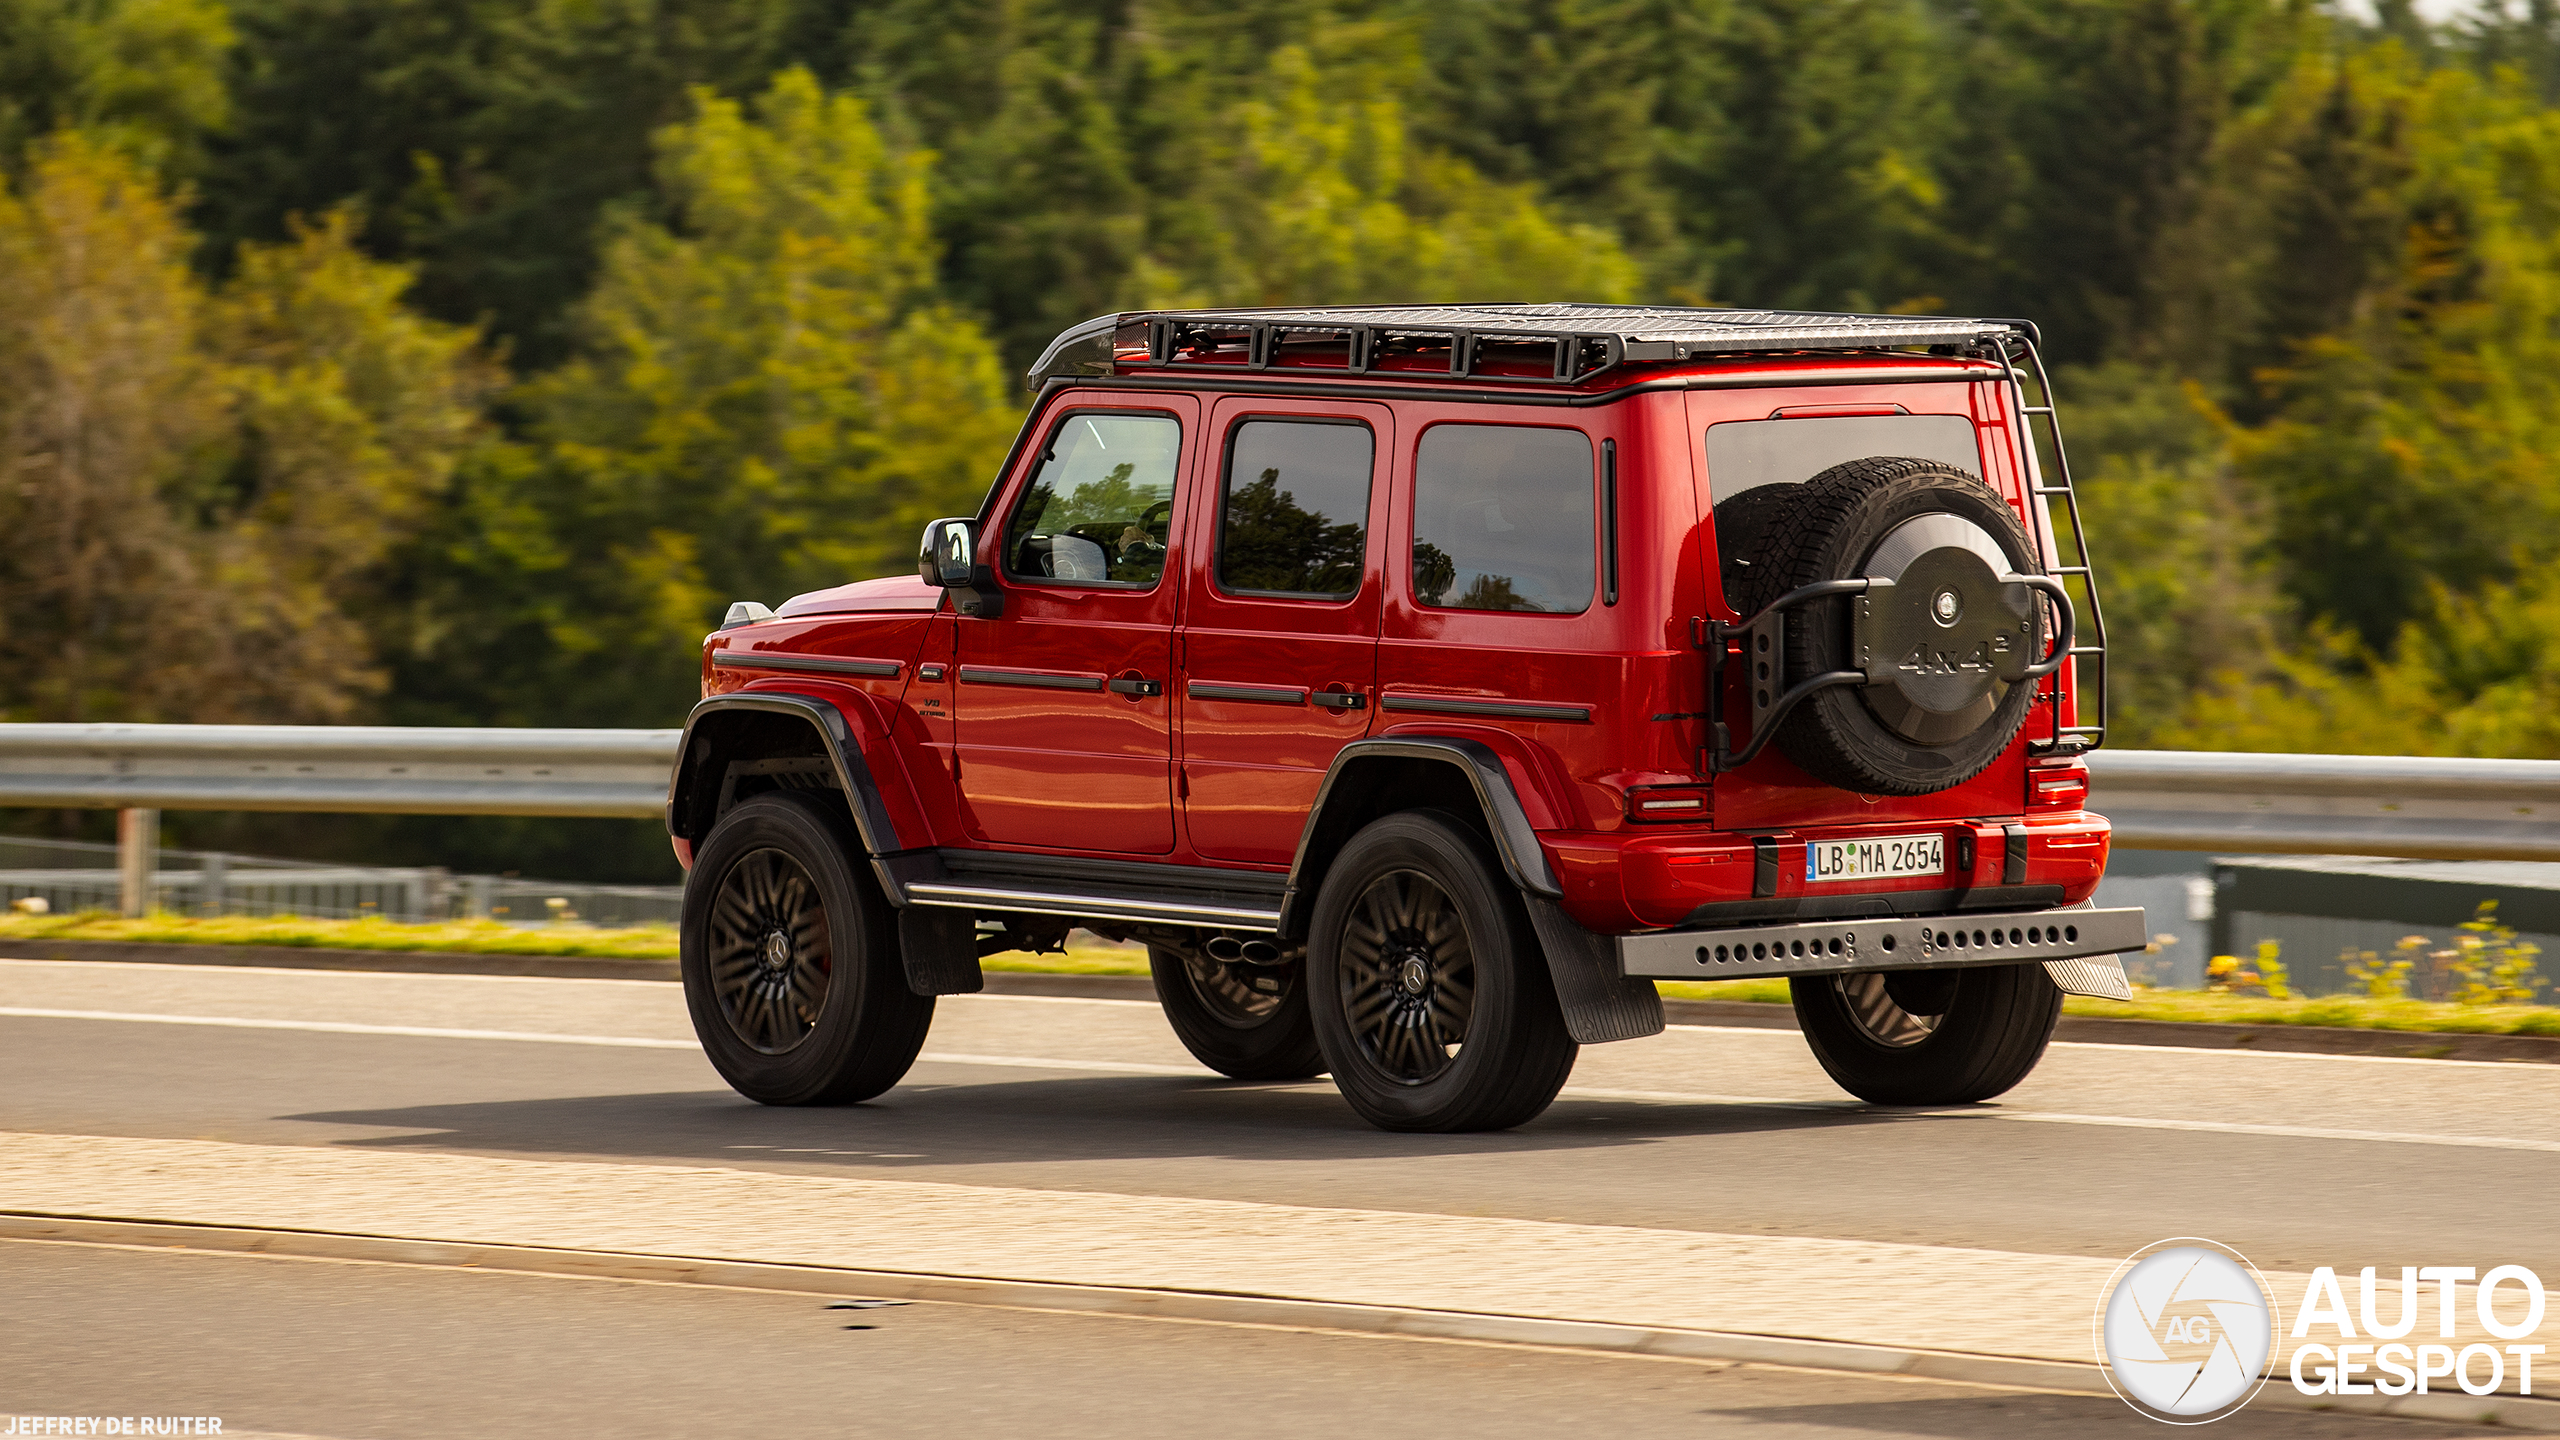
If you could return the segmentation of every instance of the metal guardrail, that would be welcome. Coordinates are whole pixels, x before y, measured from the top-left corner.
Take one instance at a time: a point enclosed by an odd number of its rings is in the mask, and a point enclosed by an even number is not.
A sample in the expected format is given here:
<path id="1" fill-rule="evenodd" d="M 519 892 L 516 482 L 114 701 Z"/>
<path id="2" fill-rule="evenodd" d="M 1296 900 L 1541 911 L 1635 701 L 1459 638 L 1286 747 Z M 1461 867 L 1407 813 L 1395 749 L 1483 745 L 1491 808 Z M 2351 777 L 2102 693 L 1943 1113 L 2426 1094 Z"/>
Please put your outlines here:
<path id="1" fill-rule="evenodd" d="M 660 815 L 681 732 L 672 730 L 378 727 L 0 724 L 0 807 L 396 813 L 653 818 Z"/>
<path id="2" fill-rule="evenodd" d="M 2437 859 L 2560 861 L 2560 761 L 2414 757 L 2101 750 L 2090 755 L 2092 807 L 2110 818 L 2118 847 L 2232 853 L 2348 854 Z"/>
<path id="3" fill-rule="evenodd" d="M 681 732 L 662 730 L 0 724 L 0 807 L 371 812 L 656 818 Z M 2102 750 L 2090 756 L 2094 807 L 2110 817 L 2121 847 L 2246 853 L 2329 853 L 2430 858 L 2560 860 L 2560 761 Z"/>

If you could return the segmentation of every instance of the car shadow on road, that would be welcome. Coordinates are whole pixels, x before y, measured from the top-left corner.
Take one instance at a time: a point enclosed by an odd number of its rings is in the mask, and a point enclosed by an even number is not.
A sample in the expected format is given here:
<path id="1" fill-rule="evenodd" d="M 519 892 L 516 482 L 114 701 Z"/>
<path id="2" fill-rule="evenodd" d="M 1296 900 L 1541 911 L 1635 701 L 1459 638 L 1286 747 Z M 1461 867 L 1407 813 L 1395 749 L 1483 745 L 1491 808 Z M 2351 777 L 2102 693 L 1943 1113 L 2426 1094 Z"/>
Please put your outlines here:
<path id="1" fill-rule="evenodd" d="M 1908 1117 L 1860 1106 L 1676 1103 L 1567 1097 L 1526 1127 L 1496 1134 L 1396 1135 L 1368 1127 L 1323 1081 L 1294 1085 L 1245 1084 L 1178 1077 L 1079 1076 L 976 1083 L 916 1083 L 859 1106 L 773 1109 L 716 1090 L 579 1096 L 326 1111 L 281 1117 L 296 1121 L 414 1132 L 341 1141 L 357 1145 L 719 1163 L 853 1164 L 928 1171 L 947 1167 L 1122 1160 L 1348 1161 L 1610 1149 L 1706 1136 L 1732 1136 L 1896 1123 Z"/>

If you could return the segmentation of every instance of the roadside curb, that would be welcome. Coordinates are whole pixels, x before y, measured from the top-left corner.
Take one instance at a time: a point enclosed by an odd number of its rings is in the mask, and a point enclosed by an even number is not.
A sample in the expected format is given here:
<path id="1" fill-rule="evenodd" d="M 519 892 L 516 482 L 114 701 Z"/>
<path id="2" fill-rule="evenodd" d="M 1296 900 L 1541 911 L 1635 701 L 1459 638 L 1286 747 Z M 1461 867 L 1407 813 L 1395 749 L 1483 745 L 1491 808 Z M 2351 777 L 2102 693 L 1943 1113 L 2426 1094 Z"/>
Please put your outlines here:
<path id="1" fill-rule="evenodd" d="M 1550 1318 L 1397 1308 L 1230 1293 L 1104 1287 L 1008 1279 L 440 1241 L 330 1232 L 259 1229 L 0 1211 L 0 1239 L 267 1255 L 759 1290 L 848 1298 L 883 1298 L 991 1307 L 1530 1346 L 1684 1360 L 1771 1365 L 2075 1394 L 2112 1393 L 2098 1365 L 1751 1334 L 1657 1328 Z M 2251 1405 L 2290 1410 L 2322 1410 L 2479 1424 L 2560 1434 L 2560 1403 L 2509 1396 L 2428 1395 L 2335 1402 L 2270 1383 Z"/>
<path id="2" fill-rule="evenodd" d="M 0 940 L 0 959 L 78 961 L 582 979 L 678 980 L 676 961 L 459 952 L 385 951 L 283 946 L 226 946 L 133 942 Z M 2065 1015 L 2058 1023 L 2053 1039 L 2068 1043 L 2545 1064 L 2560 1064 L 2560 1037 L 2111 1019 Z M 1148 977 L 989 970 L 984 994 L 1155 1001 L 1153 983 Z M 1798 1029 L 1792 1007 L 1768 1002 L 1665 1000 L 1669 1023 L 1792 1031 Z"/>

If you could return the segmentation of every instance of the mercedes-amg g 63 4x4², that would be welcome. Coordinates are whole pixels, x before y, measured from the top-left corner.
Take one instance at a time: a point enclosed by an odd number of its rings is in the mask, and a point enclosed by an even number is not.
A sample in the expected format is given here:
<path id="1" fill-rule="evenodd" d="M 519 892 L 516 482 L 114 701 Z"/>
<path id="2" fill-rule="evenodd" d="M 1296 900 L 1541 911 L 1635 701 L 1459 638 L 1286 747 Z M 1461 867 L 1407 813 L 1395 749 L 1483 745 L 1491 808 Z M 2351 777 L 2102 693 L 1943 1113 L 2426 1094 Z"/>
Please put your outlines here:
<path id="1" fill-rule="evenodd" d="M 1201 1063 L 1239 1079 L 1331 1076 L 1359 1114 L 1391 1130 L 1475 1130 L 1526 1122 L 1557 1095 L 1581 1045 L 1651 1035 L 1665 1024 L 1654 980 L 1788 976 L 1805 1038 L 1842 1087 L 1875 1103 L 1944 1105 L 1999 1095 L 2037 1063 L 2065 993 L 2125 995 L 2117 954 L 2144 945 L 2141 911 L 2087 908 L 2109 850 L 2080 756 L 2102 737 L 2103 639 L 2033 328 L 2025 322 L 1555 304 L 1148 313 L 1105 316 L 1062 335 L 1033 374 L 1038 400 L 979 513 L 926 528 L 919 572 L 733 609 L 710 638 L 667 809 L 675 849 L 688 866 L 681 963 L 694 1023 L 713 1063 L 744 1095 L 776 1105 L 861 1101 L 893 1086 L 917 1056 L 939 995 L 980 990 L 983 954 L 1057 947 L 1071 926 L 1148 946 L 1165 1015 Z"/>

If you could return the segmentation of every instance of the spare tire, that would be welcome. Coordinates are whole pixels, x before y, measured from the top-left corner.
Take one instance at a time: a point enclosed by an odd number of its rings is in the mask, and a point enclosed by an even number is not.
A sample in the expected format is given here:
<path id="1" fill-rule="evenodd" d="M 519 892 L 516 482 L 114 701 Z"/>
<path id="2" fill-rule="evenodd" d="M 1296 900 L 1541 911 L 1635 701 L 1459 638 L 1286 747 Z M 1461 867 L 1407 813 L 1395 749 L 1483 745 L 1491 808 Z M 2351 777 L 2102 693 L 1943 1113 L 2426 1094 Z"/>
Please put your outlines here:
<path id="1" fill-rule="evenodd" d="M 2050 643 L 2046 607 L 2032 588 L 2000 577 L 2043 573 L 2037 553 L 2010 505 L 1980 478 L 1929 459 L 1876 457 L 1836 465 L 1800 485 L 1758 487 L 1735 500 L 1774 490 L 1740 516 L 1749 563 L 1726 566 L 1727 590 L 1746 619 L 1798 587 L 1821 581 L 1862 577 L 1891 582 L 1864 595 L 1818 598 L 1787 613 L 1783 688 L 1828 671 L 1865 670 L 1870 682 L 1819 689 L 1779 720 L 1774 743 L 1795 764 L 1821 781 L 1861 793 L 1912 796 L 1953 788 L 1980 773 L 2009 746 L 2022 725 L 2036 685 L 2018 677 L 2028 664 L 2043 659 Z M 1860 638 L 1867 641 L 1877 665 L 1858 653 Z M 1869 607 L 1853 631 L 1854 606 Z"/>

